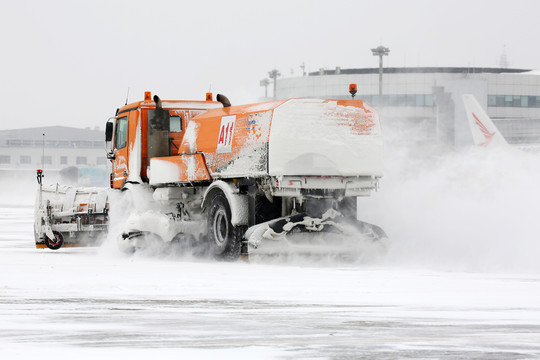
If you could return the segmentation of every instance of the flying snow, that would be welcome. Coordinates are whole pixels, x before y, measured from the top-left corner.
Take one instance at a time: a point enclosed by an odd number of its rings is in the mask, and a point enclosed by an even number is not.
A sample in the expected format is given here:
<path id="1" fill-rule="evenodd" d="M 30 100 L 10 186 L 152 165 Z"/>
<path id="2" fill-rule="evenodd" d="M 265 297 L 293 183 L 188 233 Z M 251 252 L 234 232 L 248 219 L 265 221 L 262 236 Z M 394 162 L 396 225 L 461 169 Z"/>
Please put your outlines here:
<path id="1" fill-rule="evenodd" d="M 537 218 L 536 205 L 540 195 L 540 188 L 537 184 L 540 177 L 540 155 L 502 149 L 493 150 L 472 148 L 443 157 L 434 157 L 422 160 L 410 158 L 411 153 L 389 148 L 386 154 L 386 171 L 379 190 L 371 199 L 361 199 L 359 209 L 361 219 L 364 215 L 385 229 L 392 241 L 385 262 L 389 264 L 419 267 L 426 266 L 461 271 L 532 271 L 540 269 L 538 258 L 540 251 L 540 223 Z"/>

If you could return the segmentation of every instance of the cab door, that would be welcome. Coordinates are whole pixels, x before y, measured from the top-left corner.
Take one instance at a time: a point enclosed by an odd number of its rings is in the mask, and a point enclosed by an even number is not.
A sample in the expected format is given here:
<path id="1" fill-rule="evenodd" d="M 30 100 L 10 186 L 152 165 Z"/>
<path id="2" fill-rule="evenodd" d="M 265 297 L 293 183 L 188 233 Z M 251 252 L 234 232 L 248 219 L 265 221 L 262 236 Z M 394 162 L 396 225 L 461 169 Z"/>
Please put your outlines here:
<path id="1" fill-rule="evenodd" d="M 170 149 L 170 155 L 178 155 L 180 146 L 184 135 L 184 130 L 188 115 L 188 111 L 180 109 L 171 109 L 170 112 L 170 140 L 171 144 Z"/>
<path id="2" fill-rule="evenodd" d="M 113 159 L 112 166 L 112 188 L 121 188 L 125 180 L 128 176 L 128 162 L 129 158 L 128 147 L 128 114 L 126 114 L 117 118 L 116 123 L 114 137 Z"/>

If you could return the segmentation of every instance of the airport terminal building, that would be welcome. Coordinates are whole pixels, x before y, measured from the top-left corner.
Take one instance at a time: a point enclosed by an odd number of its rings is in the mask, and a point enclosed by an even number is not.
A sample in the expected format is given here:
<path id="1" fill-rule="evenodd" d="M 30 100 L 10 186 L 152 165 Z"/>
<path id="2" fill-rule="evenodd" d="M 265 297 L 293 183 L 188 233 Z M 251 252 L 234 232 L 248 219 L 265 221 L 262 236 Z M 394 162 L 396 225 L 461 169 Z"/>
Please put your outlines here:
<path id="1" fill-rule="evenodd" d="M 276 86 L 277 99 L 296 97 L 350 99 L 349 84 L 353 83 L 357 84 L 358 92 L 355 98 L 365 100 L 379 110 L 385 130 L 399 130 L 405 140 L 420 143 L 437 143 L 455 147 L 466 146 L 472 142 L 461 97 L 462 94 L 473 94 L 489 115 L 509 143 L 523 146 L 532 145 L 540 145 L 540 72 L 523 69 L 464 67 L 412 67 L 394 68 L 383 68 L 383 97 L 379 100 L 379 68 L 371 68 L 322 70 L 309 73 L 304 76 L 278 79 Z"/>

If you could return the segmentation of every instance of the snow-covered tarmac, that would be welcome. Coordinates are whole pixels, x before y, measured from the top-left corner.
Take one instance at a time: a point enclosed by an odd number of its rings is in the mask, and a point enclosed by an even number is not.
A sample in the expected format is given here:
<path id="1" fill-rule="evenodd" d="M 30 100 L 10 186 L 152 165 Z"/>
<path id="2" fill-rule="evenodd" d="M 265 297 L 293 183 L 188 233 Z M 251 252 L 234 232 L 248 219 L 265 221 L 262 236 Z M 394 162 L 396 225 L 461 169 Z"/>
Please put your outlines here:
<path id="1" fill-rule="evenodd" d="M 164 358 L 298 359 L 421 358 L 527 359 L 540 357 L 540 274 L 511 272 L 458 272 L 385 265 L 331 264 L 302 264 L 221 263 L 177 258 L 128 257 L 118 254 L 111 243 L 99 248 L 61 249 L 57 251 L 34 249 L 32 232 L 33 208 L 2 206 L 0 212 L 0 350 L 2 359 L 62 358 L 93 359 L 97 357 Z"/>

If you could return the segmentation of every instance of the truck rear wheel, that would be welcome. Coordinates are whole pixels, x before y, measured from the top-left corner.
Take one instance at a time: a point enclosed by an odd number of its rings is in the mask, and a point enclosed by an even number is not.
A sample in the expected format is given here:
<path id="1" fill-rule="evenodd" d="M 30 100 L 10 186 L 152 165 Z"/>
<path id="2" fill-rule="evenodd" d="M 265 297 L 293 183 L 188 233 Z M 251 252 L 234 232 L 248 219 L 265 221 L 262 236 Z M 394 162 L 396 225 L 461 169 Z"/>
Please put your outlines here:
<path id="1" fill-rule="evenodd" d="M 60 232 L 56 231 L 53 231 L 54 239 L 50 239 L 45 235 L 44 237 L 45 243 L 48 248 L 52 250 L 56 250 L 61 248 L 64 242 L 64 240 L 63 236 Z"/>
<path id="2" fill-rule="evenodd" d="M 240 253 L 243 236 L 246 230 L 244 226 L 233 226 L 230 219 L 232 219 L 230 206 L 224 194 L 220 192 L 216 192 L 211 200 L 208 215 L 208 243 L 211 252 L 216 258 L 226 260 L 235 260 L 239 257 Z"/>

